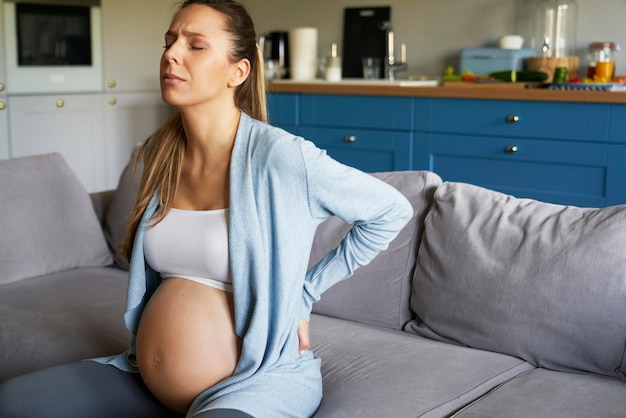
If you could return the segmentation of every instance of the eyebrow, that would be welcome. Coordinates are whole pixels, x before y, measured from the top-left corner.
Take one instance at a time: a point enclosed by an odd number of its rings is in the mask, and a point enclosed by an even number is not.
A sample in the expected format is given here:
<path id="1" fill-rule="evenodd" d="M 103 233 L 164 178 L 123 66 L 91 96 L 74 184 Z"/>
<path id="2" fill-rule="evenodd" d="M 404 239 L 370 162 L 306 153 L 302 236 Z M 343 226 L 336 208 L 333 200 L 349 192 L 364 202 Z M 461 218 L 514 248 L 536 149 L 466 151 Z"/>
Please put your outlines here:
<path id="1" fill-rule="evenodd" d="M 198 37 L 209 38 L 205 35 L 200 33 L 189 31 L 183 31 L 182 34 L 188 37 Z M 178 34 L 172 30 L 168 30 L 165 34 L 165 36 L 178 36 Z"/>

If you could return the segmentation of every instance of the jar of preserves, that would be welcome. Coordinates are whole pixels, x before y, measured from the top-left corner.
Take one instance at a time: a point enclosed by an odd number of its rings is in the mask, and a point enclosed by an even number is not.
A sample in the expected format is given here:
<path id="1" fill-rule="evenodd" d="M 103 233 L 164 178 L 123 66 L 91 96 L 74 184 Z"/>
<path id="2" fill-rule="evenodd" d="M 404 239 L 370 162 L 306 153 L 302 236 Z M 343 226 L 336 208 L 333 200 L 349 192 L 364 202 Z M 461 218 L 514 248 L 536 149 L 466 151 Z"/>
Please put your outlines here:
<path id="1" fill-rule="evenodd" d="M 613 42 L 594 42 L 589 44 L 587 54 L 588 61 L 587 72 L 587 77 L 596 82 L 610 82 L 615 76 L 615 54 L 619 49 L 619 45 Z"/>

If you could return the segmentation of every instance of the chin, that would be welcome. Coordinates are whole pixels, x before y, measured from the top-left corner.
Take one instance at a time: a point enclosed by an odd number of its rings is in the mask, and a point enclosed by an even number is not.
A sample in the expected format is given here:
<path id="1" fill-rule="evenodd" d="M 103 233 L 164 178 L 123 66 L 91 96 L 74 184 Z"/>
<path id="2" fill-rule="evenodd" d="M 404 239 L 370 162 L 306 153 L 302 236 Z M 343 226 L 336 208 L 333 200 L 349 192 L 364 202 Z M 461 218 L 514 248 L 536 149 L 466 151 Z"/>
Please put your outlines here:
<path id="1" fill-rule="evenodd" d="M 161 92 L 161 96 L 164 103 L 166 103 L 166 104 L 177 108 L 182 105 L 181 100 L 176 100 L 176 98 L 172 97 L 172 95 L 162 90 Z"/>

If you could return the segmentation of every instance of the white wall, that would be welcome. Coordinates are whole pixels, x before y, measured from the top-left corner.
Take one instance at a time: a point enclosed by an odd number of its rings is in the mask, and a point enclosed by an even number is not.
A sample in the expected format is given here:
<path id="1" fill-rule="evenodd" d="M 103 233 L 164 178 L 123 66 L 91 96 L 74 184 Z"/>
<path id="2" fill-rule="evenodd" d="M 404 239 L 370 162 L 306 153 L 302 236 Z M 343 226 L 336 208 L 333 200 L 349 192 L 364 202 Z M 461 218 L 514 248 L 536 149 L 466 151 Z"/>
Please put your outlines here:
<path id="1" fill-rule="evenodd" d="M 242 0 L 255 21 L 258 33 L 274 30 L 284 30 L 299 26 L 316 26 L 319 30 L 319 55 L 323 57 L 332 42 L 337 42 L 341 46 L 343 27 L 343 8 L 350 7 L 391 5 L 392 17 L 397 43 L 406 42 L 410 74 L 439 75 L 448 64 L 457 67 L 460 53 L 463 48 L 493 46 L 500 34 L 519 33 L 527 38 L 526 46 L 530 47 L 535 6 L 539 0 L 321 0 Z M 578 0 L 578 35 L 577 44 L 582 59 L 588 43 L 607 40 L 617 42 L 626 50 L 626 0 Z M 616 74 L 626 74 L 626 51 L 618 55 Z"/>

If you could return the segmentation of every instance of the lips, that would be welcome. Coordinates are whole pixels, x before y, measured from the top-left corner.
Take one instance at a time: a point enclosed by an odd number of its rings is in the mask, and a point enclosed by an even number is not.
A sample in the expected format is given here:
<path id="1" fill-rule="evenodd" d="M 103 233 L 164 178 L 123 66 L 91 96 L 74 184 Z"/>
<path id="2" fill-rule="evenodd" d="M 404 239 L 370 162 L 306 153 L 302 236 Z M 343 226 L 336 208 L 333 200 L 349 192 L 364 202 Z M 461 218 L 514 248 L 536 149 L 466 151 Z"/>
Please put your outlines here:
<path id="1" fill-rule="evenodd" d="M 184 81 L 184 79 L 174 74 L 170 73 L 165 73 L 162 78 L 165 83 L 176 83 Z"/>

